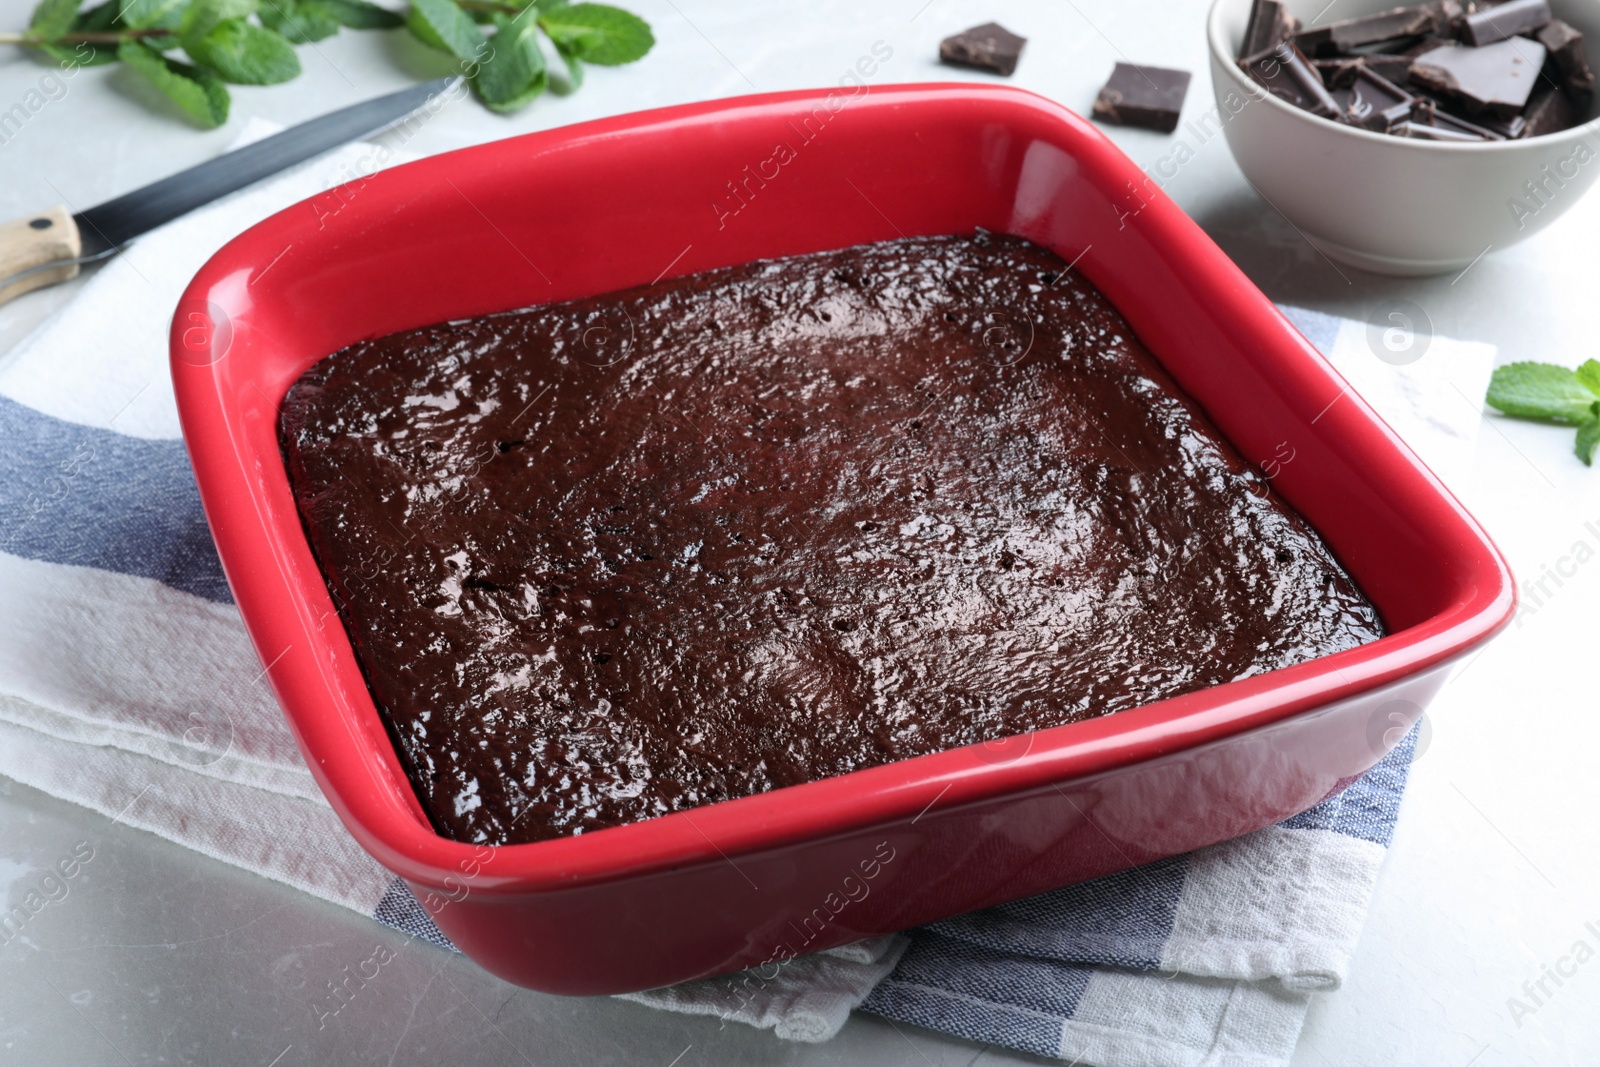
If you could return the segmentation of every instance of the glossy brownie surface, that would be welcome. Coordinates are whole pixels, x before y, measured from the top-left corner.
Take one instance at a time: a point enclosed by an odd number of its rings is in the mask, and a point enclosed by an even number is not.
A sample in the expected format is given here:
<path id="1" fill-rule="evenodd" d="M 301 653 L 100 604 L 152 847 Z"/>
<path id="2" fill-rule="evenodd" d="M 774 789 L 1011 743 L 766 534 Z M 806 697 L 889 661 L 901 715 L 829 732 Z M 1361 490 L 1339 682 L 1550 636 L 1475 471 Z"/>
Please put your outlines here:
<path id="1" fill-rule="evenodd" d="M 1378 615 L 1316 535 L 1283 506 L 1146 353 L 1111 304 L 1052 253 L 1013 237 L 918 238 L 708 272 L 595 298 L 421 329 L 355 345 L 311 367 L 286 397 L 280 433 L 302 519 L 368 680 L 425 809 L 447 837 L 506 844 L 575 834 L 905 758 L 1108 713 L 1357 646 L 1383 635 Z"/>

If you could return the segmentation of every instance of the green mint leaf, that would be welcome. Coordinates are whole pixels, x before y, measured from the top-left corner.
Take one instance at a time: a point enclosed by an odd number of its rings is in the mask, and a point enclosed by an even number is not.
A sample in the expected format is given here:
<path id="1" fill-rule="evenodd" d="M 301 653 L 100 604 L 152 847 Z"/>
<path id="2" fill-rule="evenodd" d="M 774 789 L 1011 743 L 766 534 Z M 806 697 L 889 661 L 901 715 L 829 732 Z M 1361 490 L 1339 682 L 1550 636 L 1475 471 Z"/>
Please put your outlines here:
<path id="1" fill-rule="evenodd" d="M 29 26 L 29 34 L 44 40 L 54 40 L 71 29 L 77 17 L 80 0 L 42 0 L 34 10 Z"/>
<path id="2" fill-rule="evenodd" d="M 226 87 L 208 71 L 170 59 L 140 40 L 122 42 L 118 49 L 118 58 L 175 103 L 198 124 L 207 128 L 219 126 L 227 120 L 230 100 Z"/>
<path id="3" fill-rule="evenodd" d="M 405 20 L 401 15 L 364 0 L 322 0 L 317 6 L 323 9 L 344 26 L 356 29 L 392 29 L 403 25 Z"/>
<path id="4" fill-rule="evenodd" d="M 551 83 L 552 90 L 559 95 L 566 95 L 574 92 L 583 85 L 583 66 L 577 56 L 558 42 L 553 42 L 557 52 L 563 60 L 565 75 L 554 78 Z"/>
<path id="5" fill-rule="evenodd" d="M 99 32 L 112 29 L 122 9 L 122 0 L 105 0 L 105 2 L 82 12 L 75 21 L 73 29 L 81 31 Z"/>
<path id="6" fill-rule="evenodd" d="M 1575 442 L 1575 454 L 1587 465 L 1592 466 L 1597 446 L 1600 446 L 1600 411 L 1595 417 L 1579 426 Z"/>
<path id="7" fill-rule="evenodd" d="M 225 21 L 245 18 L 256 12 L 257 0 L 190 0 L 177 26 L 180 38 L 197 38 L 205 36 Z"/>
<path id="8" fill-rule="evenodd" d="M 592 3 L 579 3 L 540 11 L 538 23 L 565 55 L 599 65 L 619 65 L 635 61 L 645 55 L 655 42 L 648 23 L 629 12 L 607 5 Z"/>
<path id="9" fill-rule="evenodd" d="M 405 23 L 413 35 L 427 45 L 447 52 L 464 61 L 476 60 L 483 47 L 484 38 L 473 21 L 451 0 L 413 0 Z"/>
<path id="10" fill-rule="evenodd" d="M 265 0 L 258 13 L 262 25 L 294 44 L 318 41 L 334 35 L 339 31 L 341 23 L 327 8 L 326 4 L 313 0 Z"/>
<path id="11" fill-rule="evenodd" d="M 117 43 L 90 43 L 79 42 L 69 46 L 46 46 L 46 51 L 61 64 L 83 67 L 102 65 L 117 62 Z M 105 32 L 114 30 L 124 0 L 106 0 L 97 6 L 81 11 L 74 20 L 71 30 L 77 32 Z"/>
<path id="12" fill-rule="evenodd" d="M 481 100 L 492 110 L 505 114 L 523 108 L 546 89 L 548 80 L 545 58 L 539 45 L 537 28 L 531 20 L 514 20 L 502 16 L 496 20 L 499 29 L 490 40 L 490 48 L 486 50 L 487 57 L 473 79 L 473 88 Z"/>
<path id="13" fill-rule="evenodd" d="M 123 26 L 141 29 L 152 28 L 175 29 L 181 20 L 188 0 L 123 0 L 118 11 L 118 20 Z"/>
<path id="14" fill-rule="evenodd" d="M 212 70 L 224 80 L 235 84 L 258 85 L 278 84 L 295 78 L 301 71 L 300 63 L 291 45 L 276 32 L 254 25 L 240 17 L 221 22 L 202 37 L 183 37 L 183 48 L 195 62 Z"/>
<path id="15" fill-rule="evenodd" d="M 1494 371 L 1487 396 L 1489 405 L 1508 415 L 1523 418 L 1574 424 L 1582 424 L 1590 419 L 1595 397 L 1572 370 L 1558 365 L 1534 362 L 1519 362 L 1501 366 Z"/>
<path id="16" fill-rule="evenodd" d="M 1600 360 L 1589 359 L 1579 366 L 1574 373 L 1578 381 L 1598 397 L 1600 397 Z"/>

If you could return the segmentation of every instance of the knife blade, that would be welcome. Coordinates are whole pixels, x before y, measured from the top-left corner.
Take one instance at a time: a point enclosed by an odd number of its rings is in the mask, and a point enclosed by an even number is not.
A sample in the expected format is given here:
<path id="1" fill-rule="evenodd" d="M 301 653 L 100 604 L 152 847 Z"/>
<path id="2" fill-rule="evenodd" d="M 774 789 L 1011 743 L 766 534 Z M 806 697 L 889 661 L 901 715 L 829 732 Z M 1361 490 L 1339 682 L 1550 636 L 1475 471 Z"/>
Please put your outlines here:
<path id="1" fill-rule="evenodd" d="M 320 116 L 71 216 L 61 206 L 15 222 L 0 224 L 0 305 L 30 290 L 76 276 L 81 265 L 109 257 L 144 233 L 223 196 L 350 141 L 370 135 L 403 121 L 435 96 L 451 91 L 462 79 L 452 76 L 417 85 Z"/>

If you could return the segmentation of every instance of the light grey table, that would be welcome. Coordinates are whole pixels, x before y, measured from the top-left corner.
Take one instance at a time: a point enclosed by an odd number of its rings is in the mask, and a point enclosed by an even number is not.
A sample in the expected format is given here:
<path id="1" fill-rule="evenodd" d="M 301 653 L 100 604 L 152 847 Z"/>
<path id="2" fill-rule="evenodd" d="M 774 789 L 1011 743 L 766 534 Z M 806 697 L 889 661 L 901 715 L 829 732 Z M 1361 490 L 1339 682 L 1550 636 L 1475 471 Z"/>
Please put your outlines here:
<path id="1" fill-rule="evenodd" d="M 64 899 L 34 917 L 24 937 L 0 948 L 0 1064 L 228 1064 L 805 1063 L 986 1064 L 1033 1061 L 860 1015 L 824 1047 L 789 1045 L 740 1026 L 668 1015 L 617 1001 L 560 999 L 518 989 L 357 916 L 0 779 L 0 891 L 19 895 L 47 867 L 88 841 L 96 854 Z M 1514 1022 L 1506 1002 L 1585 939 L 1599 950 L 1600 845 L 1600 709 L 1594 671 L 1600 567 L 1585 564 L 1453 682 L 1430 711 L 1433 741 L 1421 758 L 1346 987 L 1315 1003 L 1294 1066 L 1416 1063 L 1452 1067 L 1600 1062 L 1600 962 L 1583 964 L 1530 1016 Z M 894 48 L 879 82 L 966 78 L 933 62 L 939 37 L 992 17 L 1031 39 L 1014 82 L 1084 111 L 1119 57 L 1195 71 L 1186 118 L 1211 105 L 1199 0 L 1009 0 L 759 5 L 633 0 L 658 34 L 657 50 L 633 68 L 593 71 L 583 91 L 501 119 L 469 103 L 455 104 L 405 147 L 423 154 L 638 108 L 733 94 L 834 83 L 877 40 Z M 1486 258 L 1460 277 L 1397 281 L 1334 268 L 1248 188 L 1223 143 L 1181 127 L 1176 135 L 1108 131 L 1146 169 L 1172 176 L 1164 186 L 1274 299 L 1362 319 L 1392 296 L 1416 301 L 1439 333 L 1498 344 L 1502 358 L 1575 360 L 1600 354 L 1594 249 L 1600 233 L 1600 197 L 1590 197 L 1544 235 Z M 220 151 L 250 115 L 288 124 L 436 73 L 436 61 L 400 35 L 347 34 L 300 50 L 306 74 L 290 86 L 238 91 L 229 128 L 200 134 L 165 112 L 121 71 L 88 70 L 0 144 L 0 218 L 63 201 L 80 209 Z M 1600 550 L 1600 476 L 1571 460 L 1569 432 L 1491 418 L 1481 433 L 1468 500 L 1525 577 L 1537 578 L 1581 542 Z M 330 977 L 368 957 L 381 944 L 399 958 L 322 1029 L 312 1008 Z M 72 295 L 70 284 L 0 308 L 2 352 Z M 0 111 L 37 86 L 45 67 L 0 50 Z M 28 5 L 2 0 L 0 30 L 23 25 Z M 1182 139 L 1194 154 L 1180 169 L 1162 164 Z"/>

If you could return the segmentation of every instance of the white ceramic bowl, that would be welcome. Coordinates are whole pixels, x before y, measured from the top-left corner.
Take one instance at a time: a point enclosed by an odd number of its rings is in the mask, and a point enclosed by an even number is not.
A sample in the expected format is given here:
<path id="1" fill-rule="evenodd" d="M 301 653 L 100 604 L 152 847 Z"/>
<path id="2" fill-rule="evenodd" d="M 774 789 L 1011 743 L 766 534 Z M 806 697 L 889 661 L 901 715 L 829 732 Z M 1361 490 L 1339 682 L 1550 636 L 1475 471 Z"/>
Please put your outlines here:
<path id="1" fill-rule="evenodd" d="M 1519 241 L 1550 224 L 1573 204 L 1600 175 L 1600 117 L 1558 134 L 1524 140 L 1478 144 L 1451 144 L 1408 139 L 1366 131 L 1312 115 L 1262 91 L 1235 63 L 1252 0 L 1215 0 L 1207 26 L 1217 113 L 1231 150 L 1249 182 L 1327 255 L 1352 266 L 1384 274 L 1420 275 L 1462 270 L 1483 254 Z M 1600 69 L 1600 0 L 1550 0 L 1553 12 L 1585 34 L 1591 64 Z M 1400 0 L 1340 0 L 1320 21 L 1343 19 L 1393 7 Z M 1287 0 L 1289 12 L 1309 24 L 1324 8 L 1327 0 Z"/>

